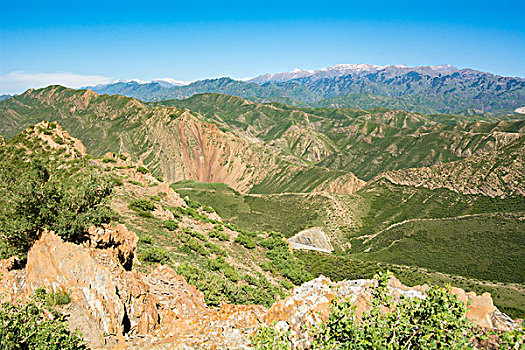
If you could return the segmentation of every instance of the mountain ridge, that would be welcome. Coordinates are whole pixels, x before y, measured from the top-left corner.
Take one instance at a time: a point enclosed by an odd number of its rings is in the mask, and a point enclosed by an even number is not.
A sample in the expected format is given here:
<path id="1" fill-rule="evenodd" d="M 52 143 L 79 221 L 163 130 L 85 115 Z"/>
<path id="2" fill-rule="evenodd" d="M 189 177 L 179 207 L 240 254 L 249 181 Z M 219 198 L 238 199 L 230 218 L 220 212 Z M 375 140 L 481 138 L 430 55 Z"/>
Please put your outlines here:
<path id="1" fill-rule="evenodd" d="M 146 82 L 116 83 L 103 86 L 86 87 L 99 93 L 120 94 L 148 101 L 155 101 L 186 98 L 195 94 L 211 92 L 233 95 L 259 102 L 281 102 L 287 104 L 306 107 L 359 107 L 367 109 L 373 107 L 388 107 L 400 102 L 405 110 L 428 113 L 460 113 L 464 114 L 497 113 L 514 113 L 515 109 L 525 105 L 525 79 L 516 77 L 505 77 L 470 69 L 458 69 L 449 65 L 409 67 L 401 65 L 387 66 L 377 66 L 364 64 L 350 65 L 343 64 L 317 70 L 296 70 L 291 72 L 267 74 L 250 79 L 236 80 L 229 78 L 207 79 L 180 86 L 164 86 L 156 82 Z M 370 99 L 374 95 L 381 98 Z"/>

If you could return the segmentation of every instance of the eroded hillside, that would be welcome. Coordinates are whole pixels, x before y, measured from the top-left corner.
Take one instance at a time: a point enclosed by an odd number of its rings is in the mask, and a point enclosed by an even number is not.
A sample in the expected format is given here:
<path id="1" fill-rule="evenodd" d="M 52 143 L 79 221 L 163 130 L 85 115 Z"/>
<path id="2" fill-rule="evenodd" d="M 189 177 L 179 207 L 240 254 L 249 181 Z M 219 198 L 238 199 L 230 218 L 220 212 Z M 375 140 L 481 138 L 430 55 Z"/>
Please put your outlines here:
<path id="1" fill-rule="evenodd" d="M 256 140 L 288 160 L 309 165 L 317 165 L 325 168 L 348 171 L 365 180 L 370 180 L 385 171 L 433 165 L 457 160 L 473 155 L 495 150 L 519 138 L 525 131 L 525 121 L 521 119 L 502 120 L 499 118 L 471 121 L 463 117 L 444 115 L 428 116 L 397 110 L 389 110 L 376 108 L 368 111 L 356 109 L 302 108 L 276 104 L 263 104 L 251 102 L 234 96 L 214 94 L 202 94 L 183 100 L 173 100 L 161 102 L 160 104 L 187 109 L 247 140 Z"/>
<path id="2" fill-rule="evenodd" d="M 313 169 L 302 165 L 289 162 L 256 142 L 247 140 L 222 130 L 214 124 L 203 121 L 187 111 L 171 107 L 154 107 L 145 105 L 137 100 L 120 96 L 99 95 L 89 90 L 74 90 L 56 86 L 28 91 L 24 94 L 5 101 L 0 106 L 0 113 L 3 121 L 0 126 L 0 132 L 9 137 L 22 130 L 28 125 L 44 120 L 57 121 L 74 136 L 83 141 L 89 153 L 99 156 L 108 152 L 119 153 L 128 153 L 134 160 L 143 162 L 154 174 L 159 175 L 171 182 L 188 179 L 206 182 L 223 182 L 242 192 L 246 192 L 256 185 L 263 182 L 265 191 L 278 191 L 270 186 L 291 192 L 315 191 L 330 188 L 338 192 L 352 192 L 360 188 L 364 183 L 348 172 L 334 172 L 320 167 L 313 170 L 322 174 L 315 186 L 298 188 L 293 179 L 301 176 Z M 279 179 L 266 180 L 270 175 L 279 174 Z M 352 185 L 337 186 L 343 181 Z"/>

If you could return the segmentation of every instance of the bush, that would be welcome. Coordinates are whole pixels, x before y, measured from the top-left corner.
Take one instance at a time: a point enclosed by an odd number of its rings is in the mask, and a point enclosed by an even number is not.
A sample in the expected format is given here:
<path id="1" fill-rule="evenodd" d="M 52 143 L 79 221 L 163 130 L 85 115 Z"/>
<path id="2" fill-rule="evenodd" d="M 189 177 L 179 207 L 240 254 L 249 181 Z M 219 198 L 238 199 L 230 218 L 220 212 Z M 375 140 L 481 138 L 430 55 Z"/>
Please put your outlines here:
<path id="1" fill-rule="evenodd" d="M 226 256 L 228 256 L 227 252 L 223 250 L 216 244 L 208 242 L 207 243 L 206 241 L 205 246 L 209 249 L 210 253 L 215 254 L 218 256 L 228 257 Z"/>
<path id="2" fill-rule="evenodd" d="M 216 259 L 211 259 L 207 261 L 207 266 L 211 271 L 215 271 L 223 273 L 226 278 L 233 282 L 238 282 L 239 278 L 239 275 L 232 266 L 227 263 L 224 259 L 224 258 L 221 257 Z"/>
<path id="3" fill-rule="evenodd" d="M 38 160 L 33 160 L 19 167 L 13 167 L 13 164 L 0 163 L 0 220 L 0 257 L 5 258 L 15 255 L 24 261 L 28 250 L 38 238 L 44 229 L 54 230 L 63 240 L 79 243 L 85 239 L 88 227 L 105 223 L 109 223 L 116 214 L 108 207 L 108 199 L 112 192 L 113 184 L 110 178 L 94 174 L 83 174 L 75 176 L 65 175 L 65 170 L 53 169 Z"/>
<path id="4" fill-rule="evenodd" d="M 193 237 L 197 238 L 202 241 L 207 241 L 207 237 L 201 233 L 195 231 L 188 228 L 184 228 L 183 231 L 184 233 L 188 234 Z"/>
<path id="5" fill-rule="evenodd" d="M 259 328 L 252 338 L 254 348 L 257 350 L 292 350 L 292 345 L 289 339 L 290 335 L 289 331 L 286 332 L 278 329 L 277 330 L 274 324 L 273 327 L 263 326 Z"/>
<path id="6" fill-rule="evenodd" d="M 43 350 L 70 350 L 87 349 L 79 332 L 71 333 L 64 317 L 53 310 L 45 310 L 41 303 L 32 301 L 25 304 L 17 303 L 13 304 L 3 303 L 0 308 L 0 350 L 26 349 Z M 48 317 L 50 311 L 53 318 Z"/>
<path id="7" fill-rule="evenodd" d="M 164 226 L 170 231 L 173 231 L 177 229 L 179 225 L 177 221 L 173 220 L 167 220 L 164 222 Z"/>
<path id="8" fill-rule="evenodd" d="M 201 204 L 197 202 L 192 200 L 187 196 L 182 199 L 185 201 L 189 208 L 196 209 L 200 208 L 201 206 Z"/>
<path id="9" fill-rule="evenodd" d="M 240 244 L 249 249 L 254 249 L 256 246 L 255 240 L 241 233 L 239 233 L 236 238 L 235 241 L 235 242 Z"/>
<path id="10" fill-rule="evenodd" d="M 44 288 L 40 288 L 35 291 L 35 295 L 37 299 L 43 302 L 48 306 L 59 306 L 69 304 L 71 300 L 69 293 L 62 291 L 48 293 Z"/>
<path id="11" fill-rule="evenodd" d="M 137 167 L 137 172 L 144 174 L 146 174 L 150 172 L 148 169 L 142 166 L 138 166 L 140 167 Z"/>
<path id="12" fill-rule="evenodd" d="M 193 237 L 192 239 L 188 240 L 188 242 L 183 245 L 181 249 L 186 252 L 189 253 L 189 252 L 193 251 L 207 258 L 210 254 L 208 250 L 200 243 L 195 239 Z"/>
<path id="13" fill-rule="evenodd" d="M 163 263 L 168 262 L 170 258 L 168 252 L 163 248 L 150 247 L 139 254 L 139 258 L 141 261 L 155 263 Z"/>
<path id="14" fill-rule="evenodd" d="M 306 270 L 302 262 L 294 257 L 290 251 L 287 242 L 283 239 L 281 234 L 273 233 L 271 237 L 260 242 L 259 245 L 268 249 L 266 253 L 267 258 L 271 261 L 273 266 L 283 274 L 286 277 L 292 281 L 295 285 L 299 285 L 311 279 L 311 275 Z M 263 266 L 264 263 L 260 266 L 264 269 L 268 268 L 267 266 Z"/>
<path id="15" fill-rule="evenodd" d="M 210 231 L 209 233 L 209 237 L 212 238 L 216 238 L 221 241 L 227 241 L 229 240 L 229 236 L 225 232 L 215 231 Z"/>
<path id="16" fill-rule="evenodd" d="M 215 213 L 215 211 L 212 207 L 208 206 L 203 206 L 202 209 L 204 212 L 209 213 Z"/>
<path id="17" fill-rule="evenodd" d="M 155 209 L 155 205 L 150 200 L 144 199 L 133 199 L 128 206 L 131 209 L 135 211 L 152 211 Z"/>
<path id="18" fill-rule="evenodd" d="M 320 326 L 315 333 L 314 349 L 410 349 L 472 349 L 468 341 L 473 335 L 472 326 L 465 317 L 466 306 L 447 290 L 433 285 L 427 290 L 425 299 L 413 298 L 403 298 L 395 306 L 387 288 L 390 273 L 377 275 L 378 285 L 372 293 L 371 310 L 360 317 L 356 315 L 354 301 L 340 300 L 332 304 L 332 308 L 327 323 Z M 385 313 L 385 308 L 391 311 Z"/>
<path id="19" fill-rule="evenodd" d="M 152 244 L 153 242 L 153 237 L 149 235 L 145 235 L 145 236 L 140 237 L 139 242 L 145 244 Z"/>

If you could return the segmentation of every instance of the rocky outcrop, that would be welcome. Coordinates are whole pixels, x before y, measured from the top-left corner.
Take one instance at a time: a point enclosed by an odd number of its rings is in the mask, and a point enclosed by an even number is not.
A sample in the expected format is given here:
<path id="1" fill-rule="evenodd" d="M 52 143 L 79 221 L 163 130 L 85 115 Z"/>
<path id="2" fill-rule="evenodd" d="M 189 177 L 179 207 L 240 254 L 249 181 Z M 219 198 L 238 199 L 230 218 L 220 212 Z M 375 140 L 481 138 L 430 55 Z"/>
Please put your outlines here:
<path id="1" fill-rule="evenodd" d="M 125 225 L 120 224 L 114 228 L 108 225 L 103 225 L 100 227 L 90 227 L 88 231 L 88 236 L 87 245 L 93 248 L 106 249 L 106 251 L 113 253 L 117 258 L 125 269 L 131 270 L 132 264 L 136 249 L 136 245 L 139 239 L 137 235 L 128 231 Z"/>
<path id="2" fill-rule="evenodd" d="M 159 322 L 158 300 L 148 292 L 148 287 L 141 275 L 124 269 L 115 255 L 113 250 L 90 248 L 65 242 L 51 232 L 45 232 L 28 253 L 25 281 L 25 291 L 29 296 L 38 288 L 69 293 L 72 303 L 80 309 L 89 323 L 94 323 L 99 332 L 96 337 L 89 339 L 90 344 L 98 347 L 107 343 L 106 335 L 111 335 L 118 340 L 123 340 L 126 334 L 135 333 L 150 333 Z"/>
<path id="3" fill-rule="evenodd" d="M 314 228 L 307 229 L 300 232 L 288 239 L 291 249 L 300 249 L 313 250 L 325 252 L 329 253 L 334 250 L 327 236 L 321 228 L 314 227 Z"/>
<path id="4" fill-rule="evenodd" d="M 73 137 L 56 122 L 52 123 L 48 121 L 42 121 L 34 126 L 35 135 L 53 149 L 65 149 L 73 156 L 79 157 L 87 154 L 86 148 L 80 140 Z"/>

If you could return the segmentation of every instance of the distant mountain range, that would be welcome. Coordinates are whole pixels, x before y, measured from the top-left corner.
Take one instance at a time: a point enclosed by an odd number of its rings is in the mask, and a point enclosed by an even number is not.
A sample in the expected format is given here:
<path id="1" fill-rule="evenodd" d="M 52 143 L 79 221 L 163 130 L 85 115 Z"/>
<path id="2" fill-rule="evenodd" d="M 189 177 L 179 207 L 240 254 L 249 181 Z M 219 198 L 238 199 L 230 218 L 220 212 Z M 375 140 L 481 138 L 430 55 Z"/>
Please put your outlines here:
<path id="1" fill-rule="evenodd" d="M 403 65 L 383 66 L 364 64 L 342 64 L 318 70 L 306 70 L 296 69 L 290 72 L 266 74 L 251 79 L 237 80 L 229 78 L 209 79 L 188 83 L 167 78 L 148 81 L 133 80 L 127 81 L 118 81 L 108 84 L 86 87 L 100 94 L 118 94 L 136 98 L 145 101 L 156 101 L 187 98 L 200 93 L 222 93 L 241 97 L 256 102 L 279 102 L 295 106 L 310 107 L 356 108 L 365 109 L 376 107 L 399 109 L 423 113 L 495 114 L 512 113 L 518 108 L 525 106 L 525 79 L 514 77 L 504 77 L 470 69 L 459 69 L 450 65 L 409 67 Z"/>

